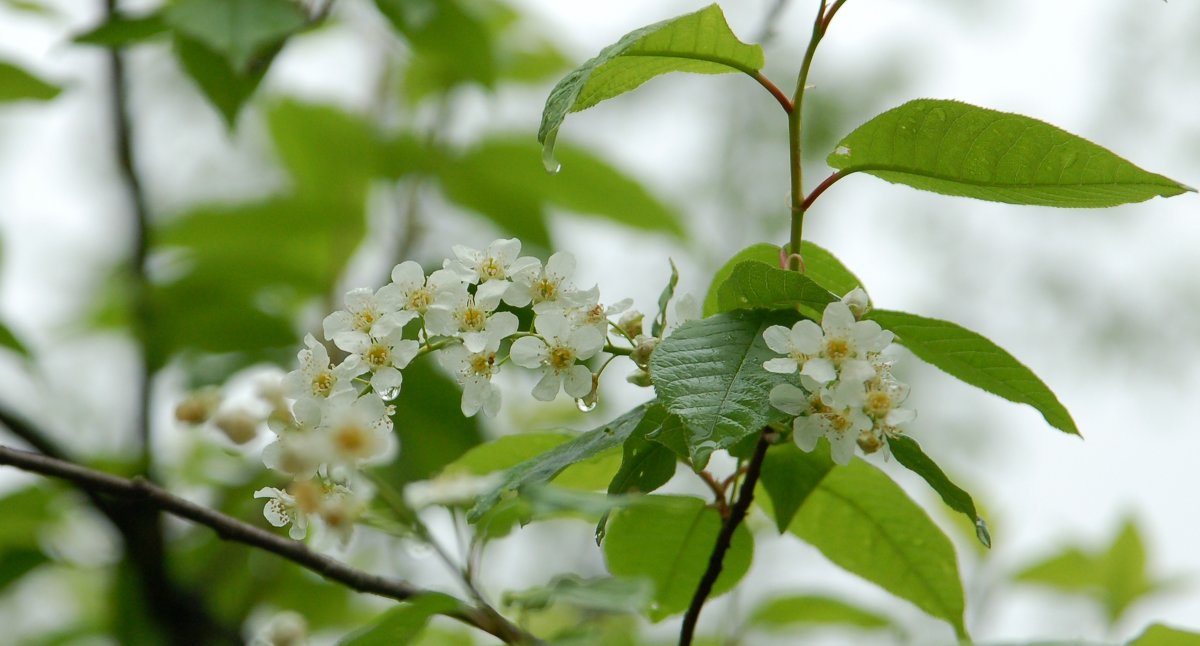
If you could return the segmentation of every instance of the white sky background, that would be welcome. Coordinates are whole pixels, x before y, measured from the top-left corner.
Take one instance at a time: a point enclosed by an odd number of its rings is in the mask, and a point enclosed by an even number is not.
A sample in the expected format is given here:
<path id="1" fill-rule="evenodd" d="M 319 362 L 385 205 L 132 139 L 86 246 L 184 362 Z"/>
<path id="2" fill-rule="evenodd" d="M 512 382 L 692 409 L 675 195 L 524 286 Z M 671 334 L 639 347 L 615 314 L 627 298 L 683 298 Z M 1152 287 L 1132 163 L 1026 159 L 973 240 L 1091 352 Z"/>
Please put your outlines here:
<path id="1" fill-rule="evenodd" d="M 1051 429 L 1035 412 L 961 386 L 912 360 L 906 363 L 920 417 L 910 431 L 987 509 L 996 547 L 988 570 L 975 574 L 963 549 L 969 585 L 1018 567 L 1070 540 L 1097 546 L 1111 537 L 1123 515 L 1133 514 L 1145 533 L 1155 574 L 1187 578 L 1188 586 L 1133 609 L 1114 635 L 1103 635 L 1095 610 L 1026 588 L 1005 587 L 971 612 L 970 627 L 979 642 L 1048 638 L 1125 639 L 1153 620 L 1200 629 L 1196 505 L 1197 407 L 1200 295 L 1195 249 L 1200 198 L 1193 195 L 1100 211 L 1073 211 L 1007 206 L 924 194 L 866 177 L 851 177 L 830 190 L 809 214 L 806 236 L 838 254 L 864 281 L 877 305 L 952 320 L 986 335 L 1034 369 L 1070 409 L 1087 440 L 1081 442 Z M 864 98 L 840 117 L 850 127 L 913 97 L 953 98 L 1037 117 L 1107 146 L 1135 163 L 1193 186 L 1200 184 L 1200 44 L 1200 5 L 1187 1 L 849 0 L 820 50 L 811 77 L 814 97 L 836 88 Z M 64 426 L 79 420 L 116 432 L 129 412 L 105 397 L 105 384 L 133 369 L 116 342 L 92 341 L 55 349 L 46 321 L 69 321 L 81 296 L 96 286 L 96 268 L 120 256 L 122 204 L 107 170 L 104 123 L 95 111 L 101 56 L 65 44 L 65 35 L 91 24 L 95 3 L 61 2 L 66 22 L 29 18 L 0 10 L 0 56 L 69 86 L 54 104 L 0 107 L 0 220 L 3 236 L 0 306 L 3 319 L 42 348 L 52 392 L 83 400 L 55 417 Z M 656 301 L 669 253 L 680 265 L 685 289 L 702 296 L 714 266 L 748 243 L 786 239 L 786 125 L 773 101 L 749 80 L 732 76 L 659 78 L 638 92 L 568 118 L 561 139 L 595 146 L 688 213 L 695 241 L 685 246 L 578 218 L 564 217 L 555 230 L 561 247 L 576 251 L 585 284 L 598 280 L 608 301 L 631 295 L 644 311 Z M 256 189 L 228 153 L 252 151 L 262 137 L 248 126 L 233 146 L 221 143 L 217 117 L 187 98 L 185 85 L 159 56 L 134 55 L 135 99 L 178 85 L 186 98 L 141 106 L 141 158 L 151 199 L 168 211 L 196 198 Z M 270 92 L 297 92 L 361 107 L 374 58 L 367 44 L 327 31 L 290 45 L 265 84 Z M 703 7 L 702 1 L 517 2 L 579 62 L 638 26 Z M 772 539 L 761 544 L 749 582 L 820 589 L 853 576 L 826 567 L 796 540 Z M 816 2 L 792 0 L 767 51 L 767 74 L 786 89 L 791 85 Z M 462 134 L 501 124 L 534 133 L 544 91 L 478 100 L 459 117 Z M 750 142 L 731 149 L 771 163 L 730 172 L 751 196 L 737 199 L 748 211 L 721 211 L 719 176 L 732 145 L 713 130 L 730 124 Z M 877 608 L 898 611 L 928 638 L 949 640 L 949 632 L 865 585 L 848 582 L 845 590 Z M 750 41 L 771 2 L 725 2 L 733 30 Z M 937 513 L 941 502 L 905 478 L 912 494 Z M 795 583 L 773 577 L 782 563 L 798 563 Z M 809 165 L 809 188 L 825 175 L 823 166 Z M 103 356 L 103 362 L 79 364 L 80 356 Z"/>

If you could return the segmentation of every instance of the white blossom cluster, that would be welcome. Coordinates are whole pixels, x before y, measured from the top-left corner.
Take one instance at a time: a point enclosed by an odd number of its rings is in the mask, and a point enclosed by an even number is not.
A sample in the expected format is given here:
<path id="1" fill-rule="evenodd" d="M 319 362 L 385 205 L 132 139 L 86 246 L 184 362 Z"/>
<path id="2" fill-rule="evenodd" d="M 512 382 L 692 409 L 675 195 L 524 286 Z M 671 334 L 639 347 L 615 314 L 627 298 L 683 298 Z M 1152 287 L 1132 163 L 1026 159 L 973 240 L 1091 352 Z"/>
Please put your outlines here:
<path id="1" fill-rule="evenodd" d="M 866 454 L 887 448 L 887 438 L 900 434 L 899 426 L 915 419 L 915 411 L 902 407 L 910 388 L 892 375 L 892 362 L 882 355 L 895 336 L 871 320 L 858 320 L 867 310 L 866 293 L 856 288 L 840 301 L 827 304 L 820 325 L 805 318 L 791 327 L 771 326 L 763 334 L 767 347 L 784 356 L 763 362 L 764 369 L 772 373 L 791 374 L 799 372 L 800 387 L 788 383 L 777 385 L 769 394 L 771 405 L 793 416 L 793 439 L 802 450 L 811 451 L 822 436 L 829 440 L 833 461 L 847 465 L 853 456 L 856 443 Z"/>
<path id="2" fill-rule="evenodd" d="M 390 283 L 377 290 L 355 289 L 346 294 L 345 307 L 323 319 L 323 335 L 342 359 L 334 363 L 329 346 L 308 334 L 298 355 L 298 368 L 284 375 L 279 392 L 267 397 L 272 409 L 267 425 L 277 436 L 262 452 L 263 463 L 293 480 L 286 489 L 267 487 L 254 494 L 267 499 L 263 515 L 277 528 L 289 525 L 292 538 L 303 539 L 314 518 L 345 540 L 373 493 L 357 475 L 359 468 L 392 459 L 398 449 L 390 402 L 401 393 L 404 369 L 419 355 L 436 352 L 440 364 L 463 387 L 462 414 L 495 416 L 501 405 L 501 391 L 492 380 L 509 359 L 516 365 L 541 372 L 532 394 L 537 400 L 550 401 L 561 391 L 578 400 L 595 397 L 597 377 L 583 362 L 598 354 L 608 340 L 609 316 L 629 309 L 629 300 L 607 308 L 600 304 L 598 288 L 578 290 L 572 282 L 576 259 L 568 252 L 554 253 L 544 265 L 539 259 L 520 255 L 521 243 L 516 239 L 501 239 L 481 251 L 457 245 L 442 267 L 427 276 L 417 262 L 403 262 L 392 270 Z M 533 322 L 530 330 L 519 330 L 519 317 L 511 310 L 529 309 Z M 634 338 L 621 328 L 615 328 L 627 339 Z"/>

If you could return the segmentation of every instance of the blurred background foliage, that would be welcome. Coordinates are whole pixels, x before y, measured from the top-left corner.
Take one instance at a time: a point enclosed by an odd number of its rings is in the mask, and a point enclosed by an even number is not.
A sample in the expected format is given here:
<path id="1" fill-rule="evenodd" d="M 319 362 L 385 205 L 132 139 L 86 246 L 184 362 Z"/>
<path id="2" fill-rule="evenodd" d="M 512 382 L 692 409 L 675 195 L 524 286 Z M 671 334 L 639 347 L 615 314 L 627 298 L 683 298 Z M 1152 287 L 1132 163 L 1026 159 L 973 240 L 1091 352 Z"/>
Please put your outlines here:
<path id="1" fill-rule="evenodd" d="M 80 154 L 67 156 L 87 178 L 71 191 L 93 192 L 110 221 L 96 251 L 59 261 L 87 263 L 88 280 L 49 323 L 18 317 L 0 319 L 5 410 L 31 419 L 72 458 L 116 473 L 139 469 L 132 414 L 129 356 L 143 357 L 151 388 L 152 473 L 168 486 L 234 516 L 266 525 L 252 491 L 278 483 L 242 451 L 215 435 L 180 431 L 166 413 L 185 389 L 246 379 L 244 369 L 269 363 L 288 370 L 305 333 L 314 332 L 348 286 L 382 284 L 395 262 L 415 258 L 431 269 L 452 245 L 515 236 L 543 258 L 555 248 L 564 213 L 582 236 L 571 248 L 609 240 L 597 254 L 652 292 L 666 280 L 666 252 L 654 259 L 656 275 L 648 281 L 624 235 L 686 256 L 692 289 L 702 294 L 710 271 L 747 244 L 781 239 L 787 164 L 777 106 L 738 79 L 721 79 L 703 93 L 695 81 L 657 82 L 620 112 L 581 116 L 558 146 L 563 173 L 546 174 L 534 135 L 539 102 L 553 82 L 583 58 L 523 5 L 490 0 L 199 0 L 82 4 L 35 0 L 1 0 L 0 20 L 46 34 L 74 69 L 68 74 L 41 74 L 20 51 L 0 46 L 0 158 L 21 158 L 2 141 L 27 117 L 72 100 Z M 53 481 L 14 477 L 0 495 L 0 623 L 17 643 L 223 643 L 258 634 L 278 611 L 295 611 L 327 642 L 382 613 L 389 605 L 331 584 L 275 557 L 221 541 L 209 530 L 167 521 L 163 570 L 204 619 L 184 638 L 136 580 L 146 572 L 130 565 L 128 538 L 76 491 Z M 1133 520 L 1126 520 L 1106 548 L 1068 547 L 1034 562 L 961 549 L 975 617 L 981 622 L 990 601 L 1029 584 L 1093 602 L 1099 613 L 1091 635 L 1133 635 L 1147 622 L 1120 623 L 1144 597 L 1183 585 L 1152 567 L 1150 543 Z M 713 643 L 790 643 L 798 633 L 843 643 L 948 640 L 945 629 L 856 587 L 817 595 L 781 580 L 755 591 L 730 622 L 708 623 Z M 911 214 L 903 226 L 885 218 L 816 223 L 810 235 L 826 238 L 880 295 L 895 287 L 893 250 L 872 257 L 849 246 L 857 239 L 899 239 L 916 274 L 941 277 L 910 289 L 907 305 L 973 316 L 940 296 L 972 291 L 982 275 L 947 248 L 986 248 L 980 216 L 934 227 L 926 201 L 888 197 L 887 209 Z M 460 416 L 455 384 L 426 362 L 410 367 L 395 415 L 403 450 L 382 476 L 397 485 L 431 477 L 494 435 L 579 423 L 573 412 L 514 410 L 492 427 Z M 637 595 L 621 587 L 588 593 L 548 571 L 565 561 L 598 576 L 598 556 L 570 551 L 544 565 L 508 547 L 493 553 L 498 588 L 524 622 L 569 644 L 583 624 L 604 644 L 671 642 L 611 609 L 614 600 Z M 814 166 L 843 134 L 912 89 L 924 48 L 874 51 L 871 64 L 823 77 L 806 108 L 806 149 Z M 1060 304 L 1046 318 L 1089 309 L 1100 323 L 1062 341 L 1070 348 L 1104 347 L 1102 362 L 1132 351 L 1139 337 L 1130 294 L 1074 290 L 1082 261 L 1027 265 L 1007 270 L 1011 282 Z M 803 44 L 809 2 L 762 2 L 730 12 L 744 40 L 769 40 L 767 75 L 787 80 Z M 930 426 L 972 428 L 972 439 L 935 431 L 948 463 L 965 472 L 995 445 L 999 418 L 971 403 Z M 129 140 L 149 211 L 149 229 L 138 239 L 113 161 L 122 143 L 110 127 L 113 93 L 121 94 L 133 128 Z M 366 534 L 348 559 L 423 582 L 435 569 L 417 546 L 389 550 L 383 536 Z M 1152 100 L 1123 89 L 1144 68 L 1118 57 L 1094 91 L 1098 101 L 1121 100 L 1129 113 L 1151 113 Z M 417 644 L 486 643 L 481 634 L 418 613 L 408 617 Z M 1078 220 L 1041 223 L 1044 238 L 1022 241 L 1017 226 L 998 234 L 1000 246 L 1026 245 L 1052 256 Z M 947 20 L 976 25 L 996 3 L 940 3 Z M 344 101 L 305 88 L 305 74 L 350 87 Z M 606 140 L 635 140 L 651 161 L 630 165 Z M 586 537 L 592 526 L 583 527 L 529 537 L 535 545 Z M 1155 37 L 1129 7 L 1119 38 Z M 575 474 L 580 489 L 603 488 L 620 460 L 607 455 L 606 478 Z M 129 63 L 125 85 L 99 62 L 116 51 Z M 497 537 L 530 510 L 498 510 Z M 1159 626 L 1136 643 L 1168 645 L 1177 634 Z M 336 42 L 362 42 L 367 58 L 344 57 Z M 1175 353 L 1195 352 L 1192 335 L 1164 342 Z M 145 243 L 148 260 L 131 271 L 128 249 Z M 1175 297 L 1194 304 L 1198 283 L 1186 280 Z M 1178 126 L 1178 137 L 1200 142 L 1200 124 Z M 547 447 L 567 436 L 531 436 L 526 444 Z M 1170 309 L 1184 326 L 1199 322 L 1196 312 Z M 905 380 L 946 386 L 918 370 Z M 831 207 L 854 210 L 862 204 L 830 197 Z M 957 545 L 974 545 L 974 528 L 965 527 Z M 677 1 L 662 17 L 699 6 Z M 769 545 L 757 558 L 770 563 L 780 549 Z M 6 221 L 6 234 L 38 223 Z M 689 154 L 704 163 L 662 164 Z M 620 407 L 608 402 L 596 415 L 611 417 Z M 685 102 L 699 107 L 699 116 L 674 109 Z M 627 121 L 640 111 L 651 113 L 641 126 Z M 807 551 L 787 563 L 820 559 Z"/>

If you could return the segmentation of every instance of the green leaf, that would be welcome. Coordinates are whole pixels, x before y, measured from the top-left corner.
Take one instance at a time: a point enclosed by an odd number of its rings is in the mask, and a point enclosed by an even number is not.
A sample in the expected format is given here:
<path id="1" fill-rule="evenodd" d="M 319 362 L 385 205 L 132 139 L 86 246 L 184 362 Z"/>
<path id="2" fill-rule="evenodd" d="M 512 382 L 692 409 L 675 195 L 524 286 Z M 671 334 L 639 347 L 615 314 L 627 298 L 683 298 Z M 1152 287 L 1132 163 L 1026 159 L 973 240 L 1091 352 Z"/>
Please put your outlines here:
<path id="1" fill-rule="evenodd" d="M 801 253 L 805 266 L 804 275 L 833 294 L 840 297 L 844 296 L 855 289 L 863 287 L 861 281 L 829 251 L 809 241 L 801 241 Z"/>
<path id="2" fill-rule="evenodd" d="M 722 523 L 720 515 L 698 498 L 652 495 L 613 514 L 604 543 L 604 552 L 609 571 L 618 576 L 634 578 L 645 577 L 654 582 L 654 603 L 647 614 L 653 622 L 686 610 L 706 568 Z M 753 539 L 745 524 L 737 527 L 712 594 L 713 598 L 731 589 L 747 572 L 753 556 Z"/>
<path id="3" fill-rule="evenodd" d="M 26 358 L 31 356 L 29 349 L 16 337 L 9 327 L 0 322 L 0 347 L 6 348 Z"/>
<path id="4" fill-rule="evenodd" d="M 811 454 L 804 453 L 795 444 L 788 442 L 771 447 L 764 458 L 759 482 L 770 498 L 772 511 L 778 530 L 782 533 L 788 529 L 795 515 L 833 467 L 834 463 L 829 457 L 828 445 L 822 444 Z"/>
<path id="5" fill-rule="evenodd" d="M 1034 564 L 1017 574 L 1014 580 L 1045 585 L 1067 592 L 1084 594 L 1095 599 L 1103 605 L 1110 623 L 1115 624 L 1132 604 L 1161 587 L 1148 573 L 1145 547 L 1136 525 L 1130 520 L 1125 520 L 1108 549 L 1094 552 L 1073 546 Z"/>
<path id="6" fill-rule="evenodd" d="M 1050 425 L 1067 433 L 1079 435 L 1079 431 L 1069 413 L 1045 384 L 1030 370 L 1007 352 L 982 336 L 953 323 L 896 311 L 872 310 L 864 318 L 876 321 L 885 329 L 895 333 L 897 342 L 903 345 L 924 361 L 967 383 L 1014 402 L 1027 404 L 1039 411 Z"/>
<path id="7" fill-rule="evenodd" d="M 447 595 L 434 592 L 428 592 L 401 604 L 382 614 L 378 619 L 346 636 L 337 643 L 342 646 L 390 646 L 396 644 L 407 644 L 422 631 L 434 615 L 449 613 L 461 608 L 461 602 Z"/>
<path id="8" fill-rule="evenodd" d="M 392 484 L 398 487 L 408 482 L 430 478 L 472 448 L 480 444 L 482 437 L 478 419 L 461 415 L 461 392 L 457 385 L 434 366 L 432 360 L 418 360 L 405 367 L 405 381 L 401 396 L 391 403 L 396 408 L 392 418 L 402 448 L 395 462 L 381 470 Z M 429 441 L 429 429 L 437 428 L 437 441 Z"/>
<path id="9" fill-rule="evenodd" d="M 223 118 L 227 126 L 232 127 L 242 106 L 254 93 L 262 79 L 269 64 L 269 59 L 258 62 L 246 73 L 239 72 L 222 56 L 199 41 L 177 33 L 174 42 L 176 55 L 184 70 L 195 83 L 204 96 Z"/>
<path id="10" fill-rule="evenodd" d="M 697 12 L 666 20 L 631 32 L 570 73 L 557 84 L 547 99 L 538 134 L 538 141 L 544 144 L 543 158 L 548 169 L 557 168 L 553 155 L 557 131 L 568 113 L 581 111 L 602 101 L 633 90 L 654 77 L 671 72 L 714 74 L 741 72 L 754 76 L 764 64 L 762 47 L 740 42 L 730 29 L 719 6 L 714 4 Z"/>
<path id="11" fill-rule="evenodd" d="M 719 290 L 732 274 L 736 266 L 744 262 L 755 261 L 771 267 L 779 267 L 780 250 L 778 246 L 765 243 L 757 243 L 738 252 L 716 272 L 704 299 L 702 310 L 704 318 L 722 311 L 719 306 Z"/>
<path id="12" fill-rule="evenodd" d="M 636 407 L 610 423 L 578 435 L 534 457 L 525 460 L 508 469 L 501 484 L 489 494 L 482 496 L 468 514 L 468 521 L 475 522 L 504 497 L 528 485 L 548 482 L 569 466 L 589 459 L 603 452 L 620 446 L 636 428 L 653 404 L 653 402 Z"/>
<path id="13" fill-rule="evenodd" d="M 801 248 L 806 267 L 805 276 L 834 295 L 843 296 L 854 289 L 862 287 L 861 281 L 827 250 L 809 241 L 802 241 Z M 706 295 L 703 306 L 703 313 L 706 317 L 722 311 L 719 305 L 719 293 L 722 286 L 730 277 L 737 265 L 749 261 L 755 261 L 773 268 L 780 268 L 781 250 L 778 246 L 765 243 L 758 243 L 744 249 L 736 254 L 717 271 Z"/>
<path id="14" fill-rule="evenodd" d="M 840 299 L 805 274 L 774 267 L 755 261 L 747 261 L 738 264 L 718 290 L 718 310 L 724 312 L 736 309 L 748 309 L 752 308 L 775 309 L 797 308 L 811 318 L 820 320 L 826 305 Z"/>
<path id="15" fill-rule="evenodd" d="M 180 0 L 167 6 L 163 14 L 164 21 L 178 32 L 193 38 L 224 58 L 236 73 L 250 72 L 253 59 L 267 52 L 292 34 L 307 26 L 307 18 L 296 3 L 285 0 Z"/>
<path id="16" fill-rule="evenodd" d="M 0 61 L 0 103 L 22 101 L 26 100 L 47 101 L 56 97 L 61 92 L 60 88 L 41 79 L 12 64 Z"/>
<path id="17" fill-rule="evenodd" d="M 669 412 L 682 418 L 687 427 L 686 441 L 695 469 L 702 469 L 712 452 L 718 449 L 728 449 L 747 436 L 757 432 L 776 416 L 765 395 L 775 385 L 783 381 L 785 376 L 764 371 L 762 364 L 777 355 L 766 346 L 762 333 L 769 325 L 790 324 L 795 319 L 786 312 L 737 311 L 720 314 L 706 319 L 687 321 L 659 344 L 651 356 L 650 371 L 658 398 Z"/>
<path id="18" fill-rule="evenodd" d="M 801 625 L 839 625 L 868 629 L 889 628 L 893 623 L 886 617 L 840 600 L 828 597 L 809 595 L 791 595 L 769 599 L 752 612 L 746 626 L 752 629 L 789 630 Z"/>
<path id="19" fill-rule="evenodd" d="M 1155 196 L 1167 197 L 1195 190 L 1140 168 L 1100 146 L 1041 121 L 1029 117 L 982 108 L 956 101 L 923 99 L 909 102 L 875 117 L 843 139 L 826 161 L 841 173 L 866 172 L 888 181 L 938 193 L 1006 203 L 1061 207 L 1094 208 L 1144 201 Z"/>
<path id="20" fill-rule="evenodd" d="M 487 216 L 505 229 L 523 240 L 546 247 L 550 247 L 545 225 L 547 207 L 567 210 L 581 215 L 601 217 L 619 224 L 642 230 L 660 232 L 679 237 L 684 235 L 678 216 L 633 178 L 585 150 L 572 147 L 562 149 L 563 159 L 570 164 L 570 169 L 556 176 L 549 175 L 540 167 L 537 145 L 509 137 L 493 137 L 459 155 L 452 156 L 439 166 L 439 178 L 448 197 L 455 202 Z"/>
<path id="21" fill-rule="evenodd" d="M 625 441 L 622 448 L 622 461 L 619 469 L 607 488 L 608 494 L 639 493 L 650 493 L 668 482 L 675 474 L 677 461 L 675 453 L 663 444 L 647 439 L 647 434 L 659 430 L 667 415 L 663 408 L 656 406 L 649 409 L 641 421 Z"/>
<path id="22" fill-rule="evenodd" d="M 967 639 L 963 618 L 965 601 L 954 549 L 949 540 L 921 508 L 917 505 L 888 477 L 862 460 L 856 459 L 845 467 L 830 470 L 806 499 L 789 527 L 790 531 L 816 547 L 835 564 L 876 584 L 895 595 L 911 602 L 932 616 L 945 620 L 953 626 L 960 639 Z M 803 453 L 821 465 L 825 456 Z"/>
<path id="23" fill-rule="evenodd" d="M 1195 646 L 1200 643 L 1200 633 L 1183 630 L 1156 623 L 1149 626 L 1137 637 L 1128 642 L 1128 646 Z"/>
<path id="24" fill-rule="evenodd" d="M 672 298 L 673 298 L 679 277 L 678 272 L 673 260 L 669 260 L 671 271 L 667 284 L 661 293 L 658 300 L 658 312 L 651 326 L 651 336 L 657 338 L 661 338 L 666 328 L 668 316 L 667 309 Z"/>
<path id="25" fill-rule="evenodd" d="M 969 494 L 951 481 L 934 461 L 926 455 L 917 442 L 908 436 L 888 436 L 888 445 L 893 455 L 899 463 L 924 479 L 939 495 L 948 507 L 965 515 L 975 527 L 978 540 L 986 547 L 991 548 L 990 534 L 986 522 L 979 516 L 973 500 Z"/>
<path id="26" fill-rule="evenodd" d="M 123 47 L 141 43 L 168 32 L 170 28 L 159 12 L 139 17 L 131 17 L 121 14 L 115 14 L 102 24 L 92 29 L 78 35 L 73 39 L 77 43 L 95 45 L 114 48 Z"/>

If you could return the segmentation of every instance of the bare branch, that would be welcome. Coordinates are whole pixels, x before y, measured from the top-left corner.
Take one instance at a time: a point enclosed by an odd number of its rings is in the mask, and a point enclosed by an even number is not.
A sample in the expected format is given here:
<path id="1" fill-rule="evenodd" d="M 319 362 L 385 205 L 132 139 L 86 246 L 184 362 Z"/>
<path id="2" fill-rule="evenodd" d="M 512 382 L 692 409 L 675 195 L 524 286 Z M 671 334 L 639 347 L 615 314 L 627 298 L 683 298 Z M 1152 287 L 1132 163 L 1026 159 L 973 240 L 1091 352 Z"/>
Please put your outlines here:
<path id="1" fill-rule="evenodd" d="M 238 542 L 273 553 L 352 589 L 401 601 L 408 600 L 428 591 L 401 580 L 384 577 L 359 570 L 307 548 L 303 543 L 285 538 L 219 512 L 181 498 L 142 478 L 127 479 L 40 454 L 0 445 L 0 464 L 69 481 L 86 491 L 136 501 L 211 528 L 223 539 Z M 508 643 L 524 644 L 538 642 L 535 638 L 497 614 L 472 607 L 464 603 L 460 608 L 447 614 L 451 617 L 485 631 Z"/>

